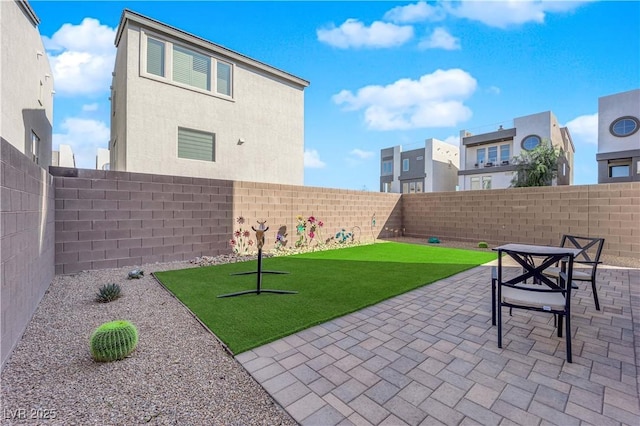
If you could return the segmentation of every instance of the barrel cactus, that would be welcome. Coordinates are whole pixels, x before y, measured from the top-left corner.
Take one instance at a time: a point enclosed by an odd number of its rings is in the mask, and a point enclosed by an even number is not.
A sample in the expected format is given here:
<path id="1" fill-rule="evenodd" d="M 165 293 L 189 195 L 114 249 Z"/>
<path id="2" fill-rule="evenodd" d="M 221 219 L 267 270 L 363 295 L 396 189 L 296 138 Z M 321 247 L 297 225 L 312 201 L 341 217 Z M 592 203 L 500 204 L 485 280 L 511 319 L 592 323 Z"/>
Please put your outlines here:
<path id="1" fill-rule="evenodd" d="M 136 348 L 138 341 L 138 332 L 135 326 L 131 322 L 124 320 L 117 320 L 105 323 L 95 329 L 90 338 L 90 347 L 92 356 L 96 361 L 107 362 L 123 359 L 128 355 Z"/>

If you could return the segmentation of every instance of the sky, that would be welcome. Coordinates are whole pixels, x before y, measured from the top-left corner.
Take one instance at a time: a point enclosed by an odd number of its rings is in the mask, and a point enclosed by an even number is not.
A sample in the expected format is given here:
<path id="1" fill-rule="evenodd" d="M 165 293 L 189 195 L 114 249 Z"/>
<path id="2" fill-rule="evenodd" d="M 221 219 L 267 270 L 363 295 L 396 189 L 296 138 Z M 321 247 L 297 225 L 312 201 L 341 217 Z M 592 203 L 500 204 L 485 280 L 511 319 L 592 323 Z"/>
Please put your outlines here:
<path id="1" fill-rule="evenodd" d="M 640 1 L 463 1 L 429 2 L 343 1 L 252 1 L 131 1 L 61 1 L 31 0 L 31 5 L 41 21 L 39 29 L 49 56 L 55 83 L 53 150 L 61 144 L 71 144 L 78 168 L 95 168 L 96 148 L 109 148 L 109 90 L 115 55 L 114 37 L 123 9 L 127 8 L 280 69 L 311 82 L 305 90 L 304 185 L 374 191 L 379 191 L 380 149 L 401 145 L 405 151 L 424 146 L 424 140 L 433 137 L 458 146 L 461 129 L 476 134 L 495 130 L 500 125 L 511 126 L 513 118 L 552 110 L 561 124 L 569 128 L 575 147 L 574 184 L 597 184 L 597 127 L 598 97 L 640 88 Z"/>

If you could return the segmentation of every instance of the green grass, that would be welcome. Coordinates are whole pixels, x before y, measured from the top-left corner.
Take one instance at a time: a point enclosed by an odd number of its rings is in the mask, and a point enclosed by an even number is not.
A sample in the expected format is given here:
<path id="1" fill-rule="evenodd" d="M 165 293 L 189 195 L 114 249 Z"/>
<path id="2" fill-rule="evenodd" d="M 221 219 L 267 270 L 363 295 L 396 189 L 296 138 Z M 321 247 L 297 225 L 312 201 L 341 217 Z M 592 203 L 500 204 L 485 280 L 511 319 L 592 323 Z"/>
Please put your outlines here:
<path id="1" fill-rule="evenodd" d="M 206 267 L 154 273 L 157 278 L 236 354 L 246 351 L 309 327 L 366 307 L 392 297 L 471 268 L 496 258 L 495 253 L 396 243 L 377 244 L 288 256 L 263 259 L 263 270 L 289 271 L 288 275 L 263 275 L 262 289 L 295 290 L 299 294 L 250 294 L 228 298 L 217 298 L 218 295 L 256 289 L 256 275 L 231 276 L 232 273 L 256 270 L 258 261 L 243 262 Z"/>

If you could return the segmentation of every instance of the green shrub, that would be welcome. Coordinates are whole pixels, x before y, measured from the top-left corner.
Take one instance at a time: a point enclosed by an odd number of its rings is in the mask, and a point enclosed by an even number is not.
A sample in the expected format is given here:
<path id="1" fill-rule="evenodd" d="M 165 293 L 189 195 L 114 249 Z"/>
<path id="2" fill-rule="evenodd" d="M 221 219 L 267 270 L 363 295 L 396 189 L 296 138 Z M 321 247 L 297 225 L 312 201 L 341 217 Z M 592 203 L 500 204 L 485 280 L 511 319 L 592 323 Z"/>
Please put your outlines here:
<path id="1" fill-rule="evenodd" d="M 479 242 L 478 245 L 479 248 L 487 248 L 489 247 L 487 242 Z"/>
<path id="2" fill-rule="evenodd" d="M 135 326 L 131 322 L 123 320 L 118 320 L 105 323 L 95 329 L 90 338 L 90 348 L 92 356 L 96 361 L 105 362 L 113 361 L 123 359 L 128 355 L 136 348 L 138 341 L 138 332 Z"/>
<path id="3" fill-rule="evenodd" d="M 120 297 L 121 293 L 121 289 L 119 285 L 115 283 L 109 283 L 111 284 L 106 284 L 101 287 L 98 292 L 95 299 L 98 302 L 107 303 L 116 299 Z"/>
<path id="4" fill-rule="evenodd" d="M 433 244 L 439 244 L 440 242 L 439 238 L 435 237 L 431 237 L 428 239 L 428 243 Z"/>

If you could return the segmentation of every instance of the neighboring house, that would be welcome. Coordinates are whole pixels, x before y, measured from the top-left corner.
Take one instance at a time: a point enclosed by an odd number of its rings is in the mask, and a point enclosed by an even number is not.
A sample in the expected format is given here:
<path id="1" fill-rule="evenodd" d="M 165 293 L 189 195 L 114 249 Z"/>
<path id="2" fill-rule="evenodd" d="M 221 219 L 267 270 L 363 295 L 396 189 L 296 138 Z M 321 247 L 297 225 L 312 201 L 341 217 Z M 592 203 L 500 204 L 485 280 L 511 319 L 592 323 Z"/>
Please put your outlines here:
<path id="1" fill-rule="evenodd" d="M 100 148 L 97 149 L 96 162 L 96 169 L 99 170 L 110 170 L 110 153 L 108 149 Z"/>
<path id="2" fill-rule="evenodd" d="M 381 150 L 380 192 L 409 193 L 451 191 L 456 191 L 457 178 L 459 163 L 459 147 L 431 138 L 425 141 L 425 147 L 403 152 L 401 145 Z"/>
<path id="3" fill-rule="evenodd" d="M 45 169 L 51 166 L 52 146 L 53 98 L 53 83 L 52 72 L 38 28 L 40 21 L 27 1 L 21 0 L 12 0 L 8 1 L 0 1 L 0 31 L 1 35 L 0 84 L 0 137 Z"/>
<path id="4" fill-rule="evenodd" d="M 640 89 L 629 91 L 602 97 L 598 101 L 598 150 L 596 157 L 598 164 L 598 183 L 606 183 L 640 181 Z"/>
<path id="5" fill-rule="evenodd" d="M 75 156 L 74 155 L 71 146 L 66 144 L 59 144 L 59 151 L 53 151 L 52 156 L 52 166 L 72 168 L 76 168 Z"/>
<path id="6" fill-rule="evenodd" d="M 310 84 L 305 80 L 231 50 L 129 10 L 123 10 L 115 41 L 117 52 L 111 97 L 112 110 L 110 150 L 110 170 L 302 185 L 304 172 L 304 89 Z"/>
<path id="7" fill-rule="evenodd" d="M 571 185 L 573 181 L 573 167 L 575 148 L 568 129 L 560 126 L 553 112 L 548 111 L 536 114 L 515 118 L 511 128 L 500 128 L 492 132 L 474 135 L 465 130 L 460 131 L 461 146 L 460 157 L 459 190 L 497 189 L 510 187 L 516 168 L 513 162 L 513 157 L 521 155 L 523 151 L 533 149 L 545 140 L 550 141 L 554 147 L 559 148 L 561 153 L 558 165 L 558 176 L 554 181 L 554 185 Z"/>

